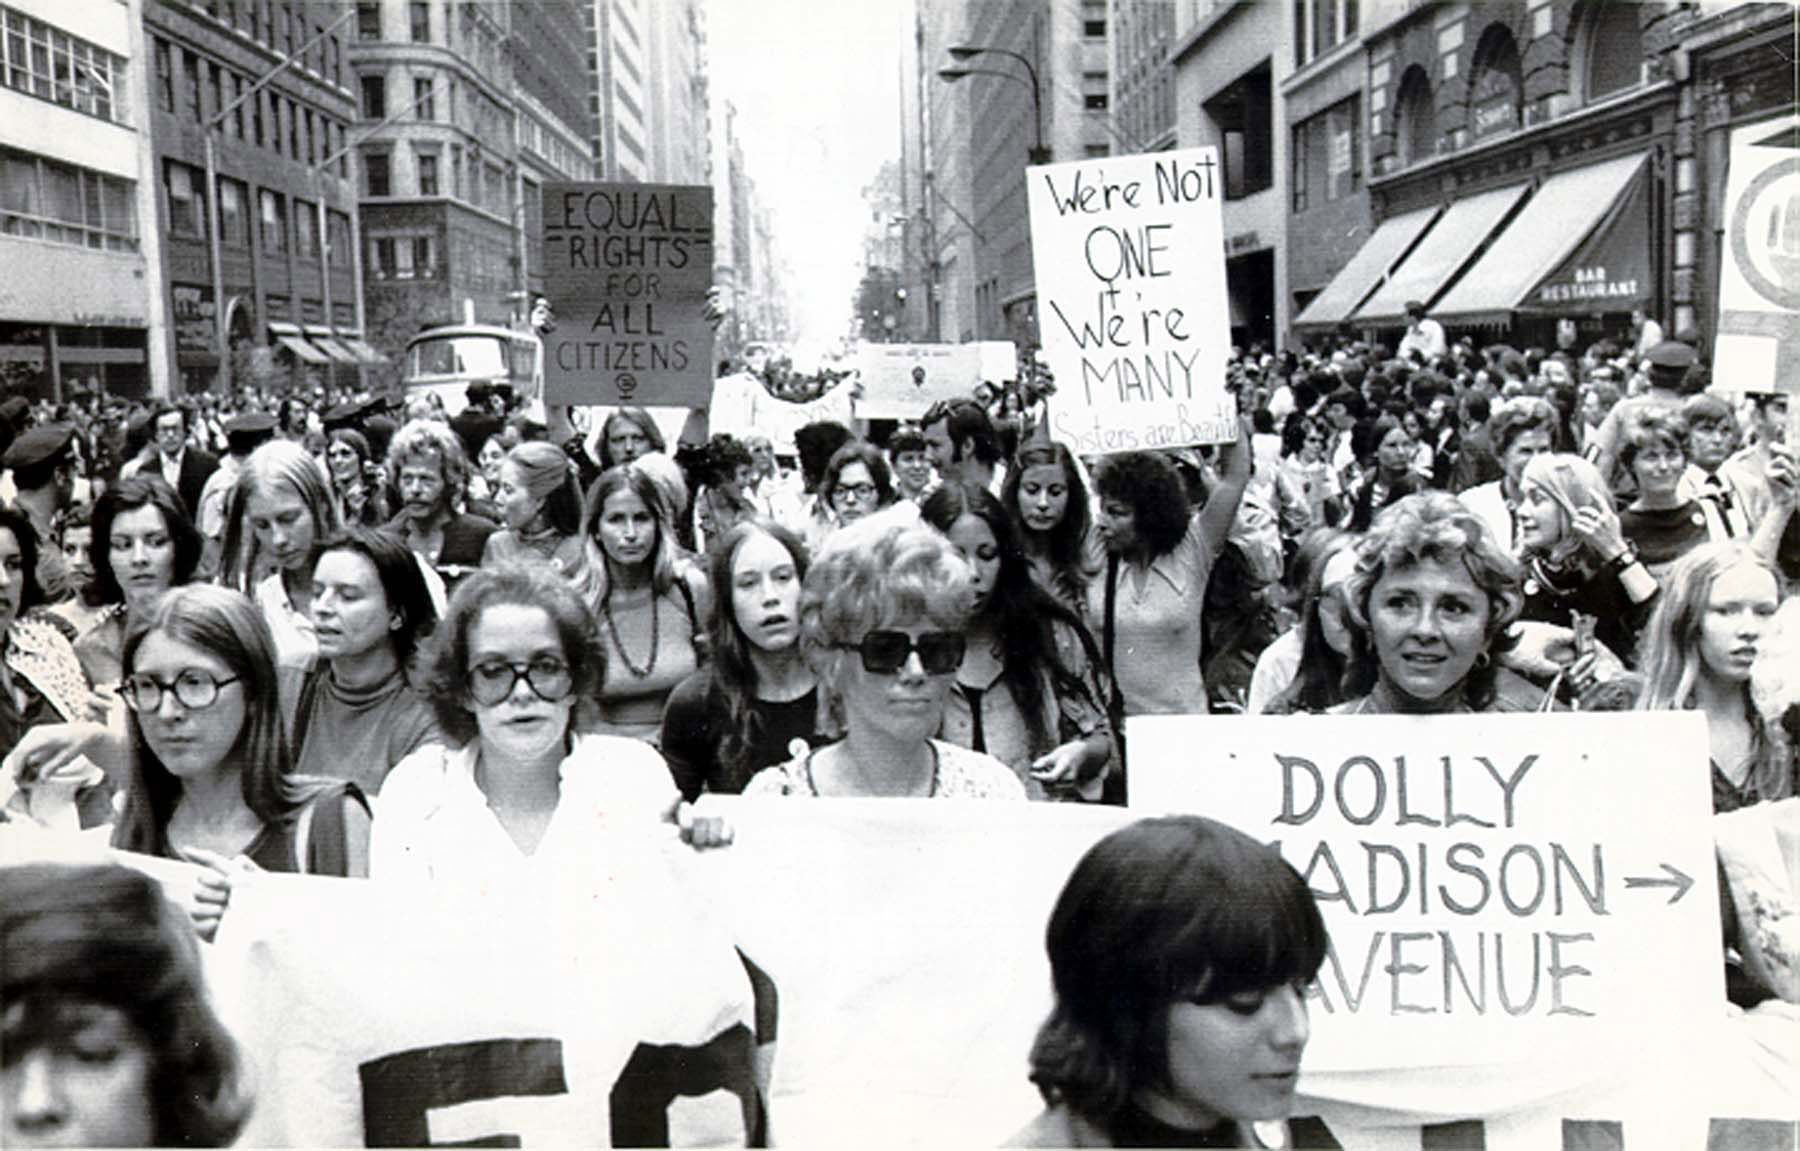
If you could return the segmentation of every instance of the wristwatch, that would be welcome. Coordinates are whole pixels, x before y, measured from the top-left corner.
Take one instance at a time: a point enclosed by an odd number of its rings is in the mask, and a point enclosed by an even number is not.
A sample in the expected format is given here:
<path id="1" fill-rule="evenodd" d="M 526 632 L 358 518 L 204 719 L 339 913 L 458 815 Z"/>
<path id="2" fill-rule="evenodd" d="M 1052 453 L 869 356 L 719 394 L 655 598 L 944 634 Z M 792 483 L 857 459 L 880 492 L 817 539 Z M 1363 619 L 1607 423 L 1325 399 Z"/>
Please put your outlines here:
<path id="1" fill-rule="evenodd" d="M 1621 575 L 1639 562 L 1639 558 L 1634 547 L 1627 542 L 1624 550 L 1607 562 L 1607 571 L 1616 576 Z"/>

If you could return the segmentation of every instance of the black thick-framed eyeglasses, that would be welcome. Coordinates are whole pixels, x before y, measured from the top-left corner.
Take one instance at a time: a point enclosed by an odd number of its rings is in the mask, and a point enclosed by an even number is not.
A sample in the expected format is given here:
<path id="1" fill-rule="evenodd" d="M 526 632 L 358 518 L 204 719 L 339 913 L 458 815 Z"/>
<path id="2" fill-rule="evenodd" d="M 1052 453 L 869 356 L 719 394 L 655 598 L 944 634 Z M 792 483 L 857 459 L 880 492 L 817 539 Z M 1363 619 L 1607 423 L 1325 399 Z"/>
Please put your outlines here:
<path id="1" fill-rule="evenodd" d="M 546 702 L 560 702 L 574 690 L 572 671 L 563 660 L 545 656 L 525 662 L 490 660 L 480 663 L 470 670 L 466 679 L 471 698 L 484 707 L 500 703 L 511 695 L 520 679 L 524 680 L 532 692 Z"/>
<path id="2" fill-rule="evenodd" d="M 912 652 L 917 651 L 924 672 L 934 675 L 948 674 L 959 668 L 966 651 L 965 637 L 959 633 L 936 631 L 922 633 L 916 639 L 905 632 L 891 629 L 875 629 L 866 633 L 860 643 L 835 645 L 843 649 L 859 651 L 864 671 L 876 674 L 891 674 L 900 670 Z"/>
<path id="3" fill-rule="evenodd" d="M 137 674 L 126 678 L 120 685 L 119 694 L 129 708 L 137 712 L 156 712 L 160 707 L 165 693 L 170 693 L 187 710 L 199 710 L 212 706 L 217 700 L 221 687 L 239 681 L 240 677 L 215 677 L 208 673 L 192 669 L 179 672 L 174 680 L 166 681 L 147 674 Z"/>

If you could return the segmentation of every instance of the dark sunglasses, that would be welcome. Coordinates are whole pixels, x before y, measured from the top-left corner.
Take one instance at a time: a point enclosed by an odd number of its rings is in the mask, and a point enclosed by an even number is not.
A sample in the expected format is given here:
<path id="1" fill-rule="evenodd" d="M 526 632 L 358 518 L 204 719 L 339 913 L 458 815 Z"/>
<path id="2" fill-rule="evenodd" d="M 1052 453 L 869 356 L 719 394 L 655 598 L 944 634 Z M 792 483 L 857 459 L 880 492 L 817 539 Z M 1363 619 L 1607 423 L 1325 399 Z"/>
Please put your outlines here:
<path id="1" fill-rule="evenodd" d="M 934 675 L 949 674 L 960 666 L 966 650 L 965 638 L 960 634 L 948 632 L 925 632 L 915 640 L 904 631 L 877 629 L 867 632 L 859 644 L 839 644 L 840 648 L 859 651 L 864 671 L 877 674 L 889 674 L 899 671 L 906 663 L 910 653 L 917 650 L 924 672 Z"/>

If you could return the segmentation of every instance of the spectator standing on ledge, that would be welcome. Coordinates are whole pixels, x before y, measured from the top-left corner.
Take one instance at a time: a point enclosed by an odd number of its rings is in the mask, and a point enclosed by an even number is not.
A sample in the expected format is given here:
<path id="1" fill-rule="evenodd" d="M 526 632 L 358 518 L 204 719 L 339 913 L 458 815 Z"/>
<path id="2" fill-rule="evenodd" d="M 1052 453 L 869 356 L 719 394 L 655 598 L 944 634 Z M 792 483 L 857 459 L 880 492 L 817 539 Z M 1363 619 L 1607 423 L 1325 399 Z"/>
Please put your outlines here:
<path id="1" fill-rule="evenodd" d="M 1426 316 L 1424 304 L 1416 299 L 1406 303 L 1405 308 L 1409 321 L 1408 327 L 1400 342 L 1397 353 L 1399 359 L 1406 360 L 1411 353 L 1417 353 L 1423 363 L 1429 365 L 1444 357 L 1447 352 L 1446 338 L 1441 325 Z"/>

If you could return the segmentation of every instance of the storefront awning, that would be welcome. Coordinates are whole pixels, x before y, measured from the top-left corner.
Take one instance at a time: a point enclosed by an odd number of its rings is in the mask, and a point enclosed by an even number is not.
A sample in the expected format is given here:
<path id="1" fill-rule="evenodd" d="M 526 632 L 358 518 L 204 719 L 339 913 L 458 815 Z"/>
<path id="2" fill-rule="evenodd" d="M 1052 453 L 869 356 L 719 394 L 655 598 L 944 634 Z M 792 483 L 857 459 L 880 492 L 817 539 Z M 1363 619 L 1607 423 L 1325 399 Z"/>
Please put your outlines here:
<path id="1" fill-rule="evenodd" d="M 1523 183 L 1493 190 L 1453 202 L 1396 271 L 1353 316 L 1353 322 L 1368 325 L 1399 325 L 1404 323 L 1406 303 L 1414 299 L 1430 305 L 1520 201 L 1529 186 Z"/>
<path id="2" fill-rule="evenodd" d="M 311 343 L 324 352 L 330 359 L 340 363 L 355 365 L 359 363 L 355 355 L 337 341 L 329 328 L 322 325 L 306 325 L 305 332 Z"/>
<path id="3" fill-rule="evenodd" d="M 1397 266 L 1440 213 L 1441 207 L 1432 206 L 1383 221 L 1351 259 L 1293 321 L 1297 328 L 1334 326 L 1347 317 Z"/>
<path id="4" fill-rule="evenodd" d="M 356 331 L 334 330 L 338 341 L 362 363 L 373 365 L 388 363 L 387 357 L 365 342 Z"/>
<path id="5" fill-rule="evenodd" d="M 286 322 L 272 321 L 267 324 L 269 331 L 280 345 L 305 363 L 316 364 L 330 363 L 329 357 L 305 340 L 298 325 Z"/>
<path id="6" fill-rule="evenodd" d="M 1431 310 L 1436 320 L 1461 323 L 1502 323 L 1515 313 L 1581 315 L 1596 312 L 1627 312 L 1649 298 L 1648 235 L 1644 182 L 1645 156 L 1640 153 L 1554 174 L 1544 182 L 1477 263 Z"/>

